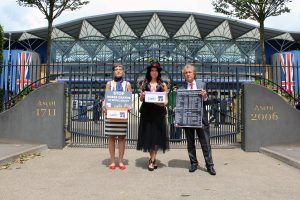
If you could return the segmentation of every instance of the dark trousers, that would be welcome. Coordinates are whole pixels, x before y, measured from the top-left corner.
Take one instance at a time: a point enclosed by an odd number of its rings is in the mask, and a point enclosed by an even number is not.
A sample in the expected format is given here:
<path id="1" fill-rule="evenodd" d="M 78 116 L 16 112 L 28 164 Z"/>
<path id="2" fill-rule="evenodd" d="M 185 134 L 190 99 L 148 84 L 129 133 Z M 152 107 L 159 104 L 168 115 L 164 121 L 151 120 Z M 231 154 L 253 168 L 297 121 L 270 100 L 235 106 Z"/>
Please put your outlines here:
<path id="1" fill-rule="evenodd" d="M 195 130 L 197 134 L 200 142 L 204 158 L 206 163 L 206 167 L 213 166 L 214 166 L 212 156 L 210 141 L 210 137 L 209 126 L 204 125 L 203 128 L 184 128 L 186 134 L 187 140 L 187 148 L 190 161 L 191 165 L 195 164 L 196 166 L 198 163 L 198 161 L 196 156 L 195 137 Z"/>

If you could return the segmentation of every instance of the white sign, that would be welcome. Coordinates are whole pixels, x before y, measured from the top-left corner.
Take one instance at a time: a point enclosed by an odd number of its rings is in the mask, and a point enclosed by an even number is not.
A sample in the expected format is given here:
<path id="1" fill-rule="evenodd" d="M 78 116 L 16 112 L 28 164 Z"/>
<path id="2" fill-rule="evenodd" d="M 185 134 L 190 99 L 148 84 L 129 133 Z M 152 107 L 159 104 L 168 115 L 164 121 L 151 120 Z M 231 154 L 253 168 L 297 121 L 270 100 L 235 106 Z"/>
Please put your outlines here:
<path id="1" fill-rule="evenodd" d="M 164 92 L 151 92 L 145 91 L 145 102 L 152 103 L 165 103 L 166 101 L 166 93 Z"/>
<path id="2" fill-rule="evenodd" d="M 109 119 L 120 119 L 127 120 L 128 118 L 128 109 L 124 108 L 107 108 L 106 113 L 106 117 Z"/>

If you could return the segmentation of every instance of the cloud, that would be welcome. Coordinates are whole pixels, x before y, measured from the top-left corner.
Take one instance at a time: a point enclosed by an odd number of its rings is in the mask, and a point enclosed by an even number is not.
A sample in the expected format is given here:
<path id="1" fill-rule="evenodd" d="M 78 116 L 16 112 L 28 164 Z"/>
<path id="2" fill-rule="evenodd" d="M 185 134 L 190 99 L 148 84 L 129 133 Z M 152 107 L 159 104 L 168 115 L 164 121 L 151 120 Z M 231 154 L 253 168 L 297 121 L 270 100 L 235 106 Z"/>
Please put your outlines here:
<path id="1" fill-rule="evenodd" d="M 176 11 L 193 12 L 221 16 L 225 16 L 219 13 L 215 13 L 211 4 L 211 0 L 133 0 L 90 0 L 90 4 L 83 6 L 80 10 L 72 11 L 66 11 L 54 21 L 54 24 L 58 24 L 85 17 L 116 12 L 132 11 L 155 10 Z M 6 0 L 0 3 L 0 22 L 4 27 L 4 31 L 19 31 L 45 27 L 47 26 L 47 22 L 44 17 L 37 8 L 20 7 L 15 0 Z M 300 1 L 294 1 L 287 5 L 292 9 L 291 13 L 284 14 L 280 16 L 267 18 L 265 27 L 288 31 L 296 31 L 300 32 L 300 15 L 296 8 L 300 8 Z M 256 22 L 249 20 L 242 20 L 250 24 L 258 25 Z"/>

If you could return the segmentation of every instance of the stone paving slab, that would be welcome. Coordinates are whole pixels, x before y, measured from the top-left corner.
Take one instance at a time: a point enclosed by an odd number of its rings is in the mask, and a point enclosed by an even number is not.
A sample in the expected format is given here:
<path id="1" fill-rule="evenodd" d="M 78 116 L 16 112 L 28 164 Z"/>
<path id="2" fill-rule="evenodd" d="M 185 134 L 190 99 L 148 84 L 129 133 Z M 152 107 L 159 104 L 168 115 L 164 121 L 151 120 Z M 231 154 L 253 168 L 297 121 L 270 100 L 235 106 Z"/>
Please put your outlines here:
<path id="1" fill-rule="evenodd" d="M 123 170 L 118 169 L 108 170 L 109 158 L 108 148 L 73 148 L 67 147 L 61 150 L 52 150 L 43 151 L 41 155 L 25 162 L 24 164 L 15 163 L 8 169 L 0 171 L 1 185 L 0 189 L 1 199 L 10 200 L 24 199 L 29 200 L 41 199 L 46 200 L 60 199 L 69 200 L 97 200 L 101 199 L 112 200 L 155 200 L 159 199 L 166 200 L 197 200 L 201 199 L 218 200 L 238 200 L 242 199 L 251 200 L 255 199 L 266 200 L 279 200 L 283 199 L 298 200 L 300 195 L 300 170 L 258 152 L 245 152 L 239 148 L 227 149 L 213 149 L 213 157 L 217 173 L 216 177 L 210 175 L 206 172 L 201 150 L 197 150 L 199 165 L 198 170 L 193 173 L 188 173 L 189 162 L 186 149 L 172 149 L 164 154 L 159 153 L 157 157 L 158 163 L 158 169 L 152 172 L 147 171 L 148 154 L 134 149 L 126 149 L 124 156 L 127 168 Z"/>
<path id="2" fill-rule="evenodd" d="M 47 149 L 47 145 L 31 144 L 6 144 L 0 143 L 0 165 L 2 165 L 4 164 L 12 161 L 19 157 L 20 155 L 36 153 L 39 153 Z"/>
<path id="3" fill-rule="evenodd" d="M 300 144 L 291 144 L 289 145 L 281 145 L 269 146 L 261 148 L 260 147 L 260 152 L 279 160 L 283 162 L 299 169 L 300 169 Z"/>

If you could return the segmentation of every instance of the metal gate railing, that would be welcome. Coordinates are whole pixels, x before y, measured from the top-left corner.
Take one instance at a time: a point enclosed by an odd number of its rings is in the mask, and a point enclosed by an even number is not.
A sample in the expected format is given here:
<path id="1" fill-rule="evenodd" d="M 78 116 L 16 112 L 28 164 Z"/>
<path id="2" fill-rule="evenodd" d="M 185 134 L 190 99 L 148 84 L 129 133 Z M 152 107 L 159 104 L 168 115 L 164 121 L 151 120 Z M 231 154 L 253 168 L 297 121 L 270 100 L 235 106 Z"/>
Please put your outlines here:
<path id="1" fill-rule="evenodd" d="M 70 132 L 71 146 L 106 146 L 107 140 L 104 136 L 103 116 L 97 121 L 93 120 L 93 113 L 95 95 L 104 95 L 104 90 L 106 82 L 111 79 L 113 60 L 112 62 L 92 63 L 55 63 L 48 67 L 42 64 L 34 63 L 27 65 L 15 63 L 10 63 L 2 66 L 2 70 L 0 76 L 0 112 L 8 110 L 15 105 L 31 92 L 42 85 L 54 81 L 66 82 L 67 106 L 66 129 Z M 249 82 L 253 82 L 269 88 L 280 95 L 285 97 L 293 106 L 300 93 L 299 81 L 300 79 L 300 67 L 297 65 L 287 68 L 280 65 L 276 66 L 267 66 L 248 64 L 238 64 L 200 63 L 194 62 L 197 72 L 197 78 L 207 83 L 207 88 L 211 101 L 207 108 L 209 112 L 211 137 L 211 143 L 214 145 L 223 145 L 235 143 L 239 141 L 241 125 L 240 121 L 240 89 L 242 83 Z M 170 128 L 170 140 L 171 146 L 178 148 L 185 147 L 185 136 L 181 129 L 176 128 L 172 125 L 173 119 L 174 96 L 173 87 L 181 85 L 184 81 L 181 71 L 182 67 L 186 64 L 179 61 L 169 61 L 163 58 L 161 64 L 163 69 L 162 74 L 163 81 L 166 81 L 170 89 L 167 121 Z M 134 101 L 134 107 L 129 116 L 129 124 L 127 142 L 127 148 L 135 147 L 137 137 L 139 118 L 138 81 L 144 78 L 144 70 L 147 66 L 147 58 L 142 57 L 141 60 L 129 61 L 121 61 L 125 68 L 125 79 L 130 82 L 133 87 Z M 212 98 L 215 95 L 217 99 L 216 104 Z M 20 73 L 25 70 L 28 73 Z M 49 71 L 50 77 L 46 76 Z"/>
<path id="2" fill-rule="evenodd" d="M 71 146 L 80 146 L 101 147 L 107 145 L 107 139 L 104 134 L 104 116 L 100 109 L 95 109 L 95 96 L 98 95 L 103 98 L 105 85 L 112 77 L 111 70 L 112 63 L 98 63 L 96 64 L 81 64 L 64 66 L 64 70 L 68 72 L 68 76 L 58 77 L 57 81 L 63 81 L 67 82 L 68 94 L 68 130 L 71 135 Z M 221 66 L 216 67 L 199 65 L 195 63 L 198 70 L 197 78 L 207 82 L 207 88 L 209 95 L 216 94 L 217 102 L 214 106 L 213 99 L 209 99 L 210 102 L 207 108 L 211 122 L 210 128 L 211 136 L 211 143 L 214 145 L 223 145 L 236 143 L 239 130 L 239 93 L 241 82 L 239 82 L 237 67 Z M 186 147 L 186 138 L 182 129 L 174 127 L 174 120 L 173 106 L 175 101 L 173 87 L 179 87 L 184 81 L 181 72 L 181 68 L 173 63 L 162 63 L 162 77 L 169 87 L 169 104 L 166 109 L 168 110 L 167 119 L 170 135 L 169 134 L 171 147 L 176 148 Z M 126 142 L 127 148 L 135 148 L 138 134 L 139 116 L 139 108 L 141 103 L 138 97 L 139 90 L 138 87 L 138 81 L 143 80 L 147 63 L 134 64 L 136 65 L 124 64 L 125 68 L 126 80 L 130 82 L 133 88 L 133 108 L 129 116 L 128 134 L 126 138 Z M 95 119 L 94 115 L 99 116 L 99 119 Z M 212 110 L 216 107 L 215 111 Z"/>

